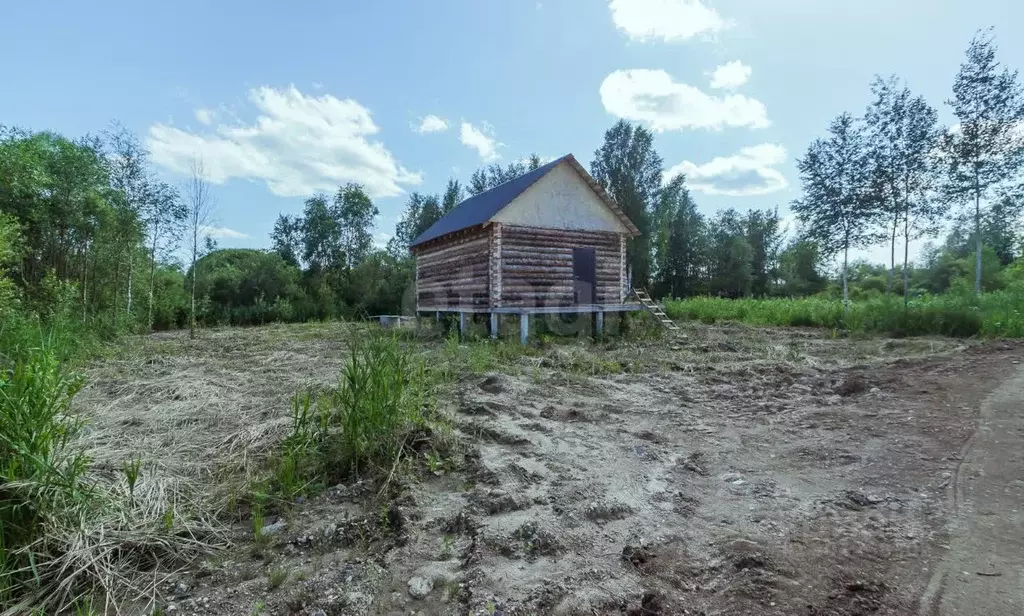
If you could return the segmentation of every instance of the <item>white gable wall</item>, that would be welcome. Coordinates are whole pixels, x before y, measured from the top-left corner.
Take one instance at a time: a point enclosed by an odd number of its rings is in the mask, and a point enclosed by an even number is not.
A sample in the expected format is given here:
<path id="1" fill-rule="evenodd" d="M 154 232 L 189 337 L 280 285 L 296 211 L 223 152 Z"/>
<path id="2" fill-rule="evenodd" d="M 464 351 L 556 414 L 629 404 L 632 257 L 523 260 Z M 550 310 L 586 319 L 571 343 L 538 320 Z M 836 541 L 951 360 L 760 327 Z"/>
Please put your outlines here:
<path id="1" fill-rule="evenodd" d="M 628 233 L 628 229 L 607 205 L 567 162 L 563 162 L 550 171 L 521 194 L 493 217 L 492 221 L 518 226 L 605 231 Z"/>

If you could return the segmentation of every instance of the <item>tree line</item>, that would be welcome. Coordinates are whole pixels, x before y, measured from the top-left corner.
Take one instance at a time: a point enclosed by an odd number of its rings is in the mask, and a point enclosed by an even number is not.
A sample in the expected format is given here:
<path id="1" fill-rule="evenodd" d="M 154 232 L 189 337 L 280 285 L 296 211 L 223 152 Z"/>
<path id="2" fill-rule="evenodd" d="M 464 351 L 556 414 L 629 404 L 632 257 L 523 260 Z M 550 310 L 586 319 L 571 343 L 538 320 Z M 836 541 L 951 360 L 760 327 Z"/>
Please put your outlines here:
<path id="1" fill-rule="evenodd" d="M 849 251 L 887 241 L 891 254 L 887 292 L 891 292 L 897 265 L 897 242 L 903 243 L 902 270 L 904 300 L 910 297 L 909 245 L 912 240 L 935 236 L 943 223 L 954 221 L 949 243 L 955 248 L 966 240 L 964 229 L 969 229 L 974 246 L 973 292 L 982 292 L 985 247 L 997 252 L 1004 265 L 1014 260 L 1020 249 L 1017 229 L 1024 198 L 1021 170 L 1024 163 L 1024 100 L 1017 72 L 1001 65 L 996 58 L 997 50 L 991 30 L 978 32 L 967 48 L 966 57 L 955 76 L 951 96 L 946 102 L 957 122 L 950 127 L 939 126 L 937 110 L 896 77 L 876 77 L 870 87 L 874 98 L 862 117 L 844 111 L 829 124 L 827 136 L 814 141 L 797 163 L 804 195 L 790 206 L 804 225 L 803 235 L 818 244 L 826 255 L 842 255 L 841 275 L 844 300 L 848 300 Z"/>
<path id="2" fill-rule="evenodd" d="M 800 228 L 784 230 L 776 209 L 753 209 L 743 215 L 730 208 L 708 218 L 699 212 L 680 175 L 664 183 L 662 159 L 653 146 L 653 134 L 642 127 L 620 122 L 607 132 L 590 170 L 644 233 L 630 242 L 629 255 L 635 281 L 662 296 L 718 295 L 725 296 L 807 295 L 830 289 L 827 263 L 838 256 L 841 296 L 849 300 L 852 265 L 860 274 L 854 282 L 874 280 L 870 264 L 850 262 L 850 252 L 884 242 L 891 252 L 883 288 L 875 291 L 893 294 L 896 276 L 901 276 L 905 302 L 914 292 L 942 293 L 970 274 L 975 293 L 1005 285 L 1008 277 L 998 275 L 999 269 L 1012 263 L 1021 253 L 1020 217 L 1024 201 L 1021 167 L 1024 162 L 1024 101 L 1016 72 L 998 63 L 992 30 L 983 30 L 970 43 L 946 104 L 957 121 L 952 127 L 939 126 L 937 110 L 895 76 L 875 78 L 871 84 L 872 101 L 861 116 L 843 112 L 830 123 L 826 137 L 814 140 L 797 162 L 803 194 L 790 205 Z M 934 238 L 947 223 L 952 228 L 943 245 L 928 243 L 916 268 L 911 265 L 910 242 L 924 238 Z"/>
<path id="3" fill-rule="evenodd" d="M 589 170 L 642 232 L 626 246 L 634 285 L 648 287 L 656 296 L 800 296 L 825 292 L 851 297 L 895 292 L 900 278 L 904 298 L 969 286 L 976 292 L 1013 283 L 1021 250 L 1020 218 L 1024 197 L 1024 101 L 1016 72 L 999 64 L 991 31 L 980 31 L 971 42 L 946 103 L 957 122 L 940 127 L 937 110 L 896 77 L 878 77 L 870 84 L 872 100 L 863 114 L 841 113 L 797 161 L 802 195 L 790 205 L 800 226 L 787 230 L 775 204 L 742 212 L 729 208 L 710 215 L 702 214 L 680 175 L 668 179 L 651 130 L 622 120 L 606 131 Z M 408 243 L 463 200 L 540 166 L 538 156 L 477 169 L 465 184 L 453 177 L 439 193 L 411 192 L 386 247 L 374 242 L 377 206 L 358 182 L 341 186 L 332 194 L 311 194 L 299 215 L 279 215 L 267 249 L 219 249 L 210 237 L 216 202 L 198 159 L 188 181 L 178 187 L 160 179 L 151 167 L 146 150 L 133 134 L 116 124 L 99 134 L 73 139 L 54 133 L 0 127 L 0 309 L 9 323 L 14 315 L 72 319 L 104 334 L 207 325 L 356 317 L 409 310 L 414 266 Z M 889 247 L 889 263 L 882 267 L 850 260 L 850 252 L 879 243 Z M 943 242 L 930 241 L 916 263 L 911 263 L 910 242 L 936 236 L 945 224 L 951 229 Z M 838 257 L 841 264 L 836 278 L 829 264 Z"/>
<path id="4" fill-rule="evenodd" d="M 186 232 L 189 209 L 177 188 L 156 178 L 149 167 L 146 152 L 135 136 L 117 124 L 102 133 L 73 140 L 51 132 L 34 133 L 20 129 L 0 127 L 0 224 L 6 241 L 2 266 L 10 292 L 2 308 L 10 313 L 23 306 L 39 313 L 66 312 L 107 332 L 166 321 L 175 295 L 166 289 L 179 286 L 179 271 L 166 263 Z"/>

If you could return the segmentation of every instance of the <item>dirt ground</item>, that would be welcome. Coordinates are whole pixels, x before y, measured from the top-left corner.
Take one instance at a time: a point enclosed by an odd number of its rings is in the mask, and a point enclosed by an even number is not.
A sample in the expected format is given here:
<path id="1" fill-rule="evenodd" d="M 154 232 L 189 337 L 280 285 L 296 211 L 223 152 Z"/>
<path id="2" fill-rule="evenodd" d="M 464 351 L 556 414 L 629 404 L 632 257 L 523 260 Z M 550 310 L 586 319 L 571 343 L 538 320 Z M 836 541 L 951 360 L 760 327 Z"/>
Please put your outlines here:
<path id="1" fill-rule="evenodd" d="M 656 340 L 552 344 L 494 364 L 473 360 L 489 342 L 468 343 L 459 352 L 458 378 L 440 396 L 465 454 L 459 461 L 433 461 L 414 477 L 403 477 L 396 498 L 380 499 L 372 481 L 336 486 L 267 523 L 268 546 L 252 546 L 251 522 L 242 518 L 227 531 L 234 545 L 187 569 L 163 589 L 164 612 L 181 614 L 840 614 L 914 614 L 949 544 L 962 449 L 975 432 L 982 400 L 1018 370 L 1024 349 L 1019 343 L 920 339 L 840 338 L 823 331 L 694 326 Z M 305 384 L 335 383 L 352 326 L 339 324 L 212 330 L 195 342 L 178 333 L 151 336 L 94 365 L 76 405 L 92 418 L 87 440 L 98 463 L 117 467 L 127 452 L 138 452 L 151 469 L 211 494 L 225 494 L 288 429 L 291 395 Z M 431 362 L 455 361 L 441 342 L 410 343 Z"/>

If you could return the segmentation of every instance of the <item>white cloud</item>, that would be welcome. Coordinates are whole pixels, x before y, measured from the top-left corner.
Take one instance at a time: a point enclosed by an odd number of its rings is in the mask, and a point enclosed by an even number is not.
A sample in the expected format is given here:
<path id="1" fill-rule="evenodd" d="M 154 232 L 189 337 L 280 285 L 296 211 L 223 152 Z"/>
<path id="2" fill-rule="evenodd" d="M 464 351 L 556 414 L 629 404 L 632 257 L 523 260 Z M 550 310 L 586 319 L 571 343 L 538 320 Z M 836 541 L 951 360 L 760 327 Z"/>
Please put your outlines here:
<path id="1" fill-rule="evenodd" d="M 205 125 L 209 125 L 214 121 L 215 113 L 211 110 L 203 108 L 197 108 L 194 113 L 196 118 L 201 124 Z"/>
<path id="2" fill-rule="evenodd" d="M 249 91 L 248 98 L 259 114 L 253 123 L 220 124 L 210 132 L 190 132 L 165 124 L 156 124 L 150 127 L 146 142 L 155 163 L 177 172 L 188 174 L 194 156 L 202 157 L 209 181 L 219 184 L 233 178 L 264 181 L 272 193 L 285 197 L 307 196 L 318 191 L 329 191 L 346 182 L 360 182 L 373 198 L 402 194 L 404 185 L 416 185 L 422 181 L 422 174 L 411 172 L 399 165 L 381 142 L 367 139 L 379 131 L 367 109 L 353 99 L 339 99 L 329 95 L 307 96 L 293 86 L 280 90 L 269 87 L 260 87 Z"/>
<path id="3" fill-rule="evenodd" d="M 432 114 L 429 114 L 423 118 L 418 127 L 414 127 L 415 131 L 421 134 L 439 132 L 447 130 L 449 126 L 448 122 L 444 119 Z"/>
<path id="4" fill-rule="evenodd" d="M 738 87 L 746 83 L 752 73 L 752 67 L 743 64 L 741 61 L 735 60 L 722 65 L 718 66 L 712 74 L 712 79 L 709 87 L 715 89 L 719 89 L 723 88 L 730 89 Z"/>
<path id="5" fill-rule="evenodd" d="M 729 23 L 715 10 L 705 5 L 702 0 L 611 0 L 609 6 L 615 26 L 626 33 L 630 38 L 639 40 L 660 39 L 667 41 L 686 40 L 701 34 L 714 34 L 728 27 Z"/>
<path id="6" fill-rule="evenodd" d="M 225 227 L 205 226 L 200 228 L 201 234 L 216 238 L 222 238 L 241 239 L 250 238 L 247 234 Z"/>
<path id="7" fill-rule="evenodd" d="M 504 145 L 496 140 L 493 136 L 493 129 L 488 123 L 484 122 L 481 129 L 479 129 L 468 122 L 461 122 L 460 133 L 460 139 L 461 143 L 475 150 L 483 160 L 489 162 L 501 158 L 496 149 Z"/>
<path id="8" fill-rule="evenodd" d="M 314 89 L 319 90 L 323 89 L 324 85 L 322 82 L 318 82 L 316 81 L 311 84 Z"/>
<path id="9" fill-rule="evenodd" d="M 722 96 L 708 94 L 696 87 L 676 81 L 664 70 L 633 69 L 614 71 L 605 78 L 600 87 L 600 94 L 603 105 L 609 113 L 625 119 L 645 122 L 655 131 L 686 129 L 719 129 L 723 127 L 739 127 L 762 128 L 770 125 L 764 104 L 757 100 L 740 94 L 729 94 Z"/>
<path id="10" fill-rule="evenodd" d="M 784 147 L 777 144 L 767 143 L 743 148 L 738 153 L 725 157 L 715 157 L 711 161 L 701 164 L 685 161 L 667 170 L 664 175 L 666 182 L 677 175 L 684 174 L 686 178 L 686 185 L 693 190 L 707 194 L 739 197 L 763 195 L 782 190 L 788 186 L 787 180 L 776 167 L 785 162 L 787 153 Z"/>

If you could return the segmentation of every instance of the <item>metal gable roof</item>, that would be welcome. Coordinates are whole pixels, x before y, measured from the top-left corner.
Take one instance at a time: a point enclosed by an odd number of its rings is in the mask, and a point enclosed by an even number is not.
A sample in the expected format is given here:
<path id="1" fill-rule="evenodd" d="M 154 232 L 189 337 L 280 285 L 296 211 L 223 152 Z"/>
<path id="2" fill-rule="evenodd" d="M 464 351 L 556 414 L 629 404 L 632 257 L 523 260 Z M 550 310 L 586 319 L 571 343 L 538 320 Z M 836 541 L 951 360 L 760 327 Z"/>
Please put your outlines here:
<path id="1" fill-rule="evenodd" d="M 570 153 L 533 170 L 488 190 L 464 200 L 410 243 L 411 248 L 451 233 L 486 223 L 527 189 L 562 162 L 569 162 L 584 180 L 613 211 L 630 231 L 632 235 L 639 235 L 639 231 L 597 182 L 585 170 Z"/>
<path id="2" fill-rule="evenodd" d="M 466 199 L 437 221 L 410 244 L 411 247 L 462 229 L 484 224 L 519 195 L 561 162 L 564 157 L 541 166 L 534 170 Z"/>

